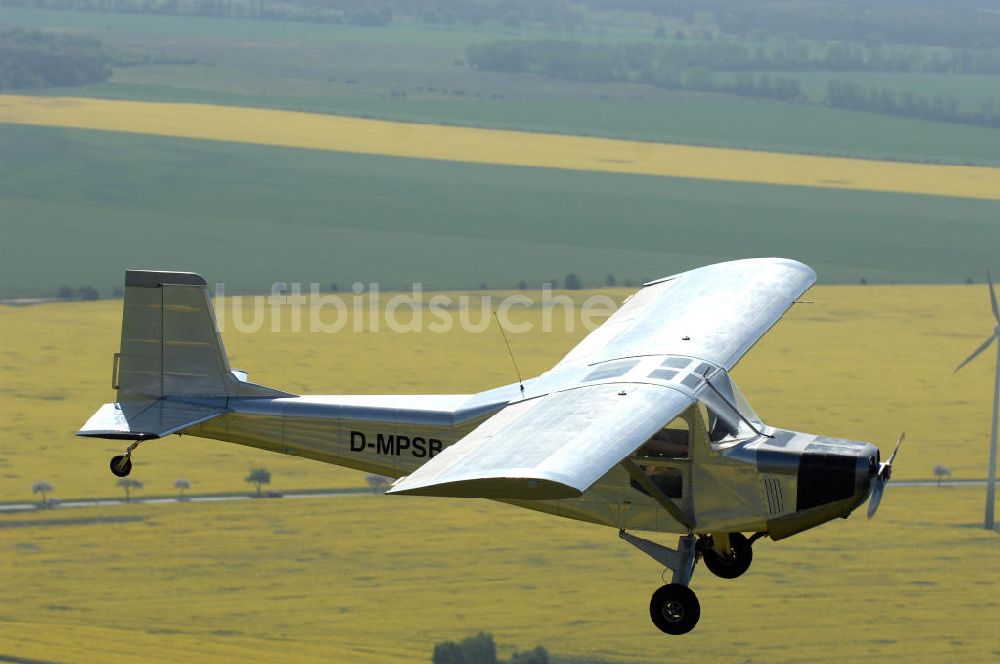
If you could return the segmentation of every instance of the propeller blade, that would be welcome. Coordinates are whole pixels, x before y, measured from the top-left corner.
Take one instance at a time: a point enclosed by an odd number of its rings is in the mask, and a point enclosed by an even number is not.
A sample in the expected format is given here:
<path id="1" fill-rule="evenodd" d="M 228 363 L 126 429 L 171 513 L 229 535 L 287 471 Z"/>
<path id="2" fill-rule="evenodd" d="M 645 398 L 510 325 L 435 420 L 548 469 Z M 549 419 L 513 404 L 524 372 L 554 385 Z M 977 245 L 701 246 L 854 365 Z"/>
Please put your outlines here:
<path id="1" fill-rule="evenodd" d="M 885 465 L 891 467 L 892 464 L 899 450 L 901 444 L 905 438 L 905 430 L 899 436 L 893 452 L 888 460 Z"/>
<path id="2" fill-rule="evenodd" d="M 956 373 L 967 364 L 989 347 L 996 338 L 996 334 L 994 332 L 990 337 L 959 365 L 954 371 Z"/>
<path id="3" fill-rule="evenodd" d="M 867 512 L 867 517 L 870 519 L 876 514 L 881 502 L 885 486 L 891 478 L 892 465 L 896 456 L 905 437 L 905 431 L 899 435 L 893 452 L 887 461 L 881 464 L 875 478 Z"/>
<path id="4" fill-rule="evenodd" d="M 875 484 L 872 491 L 867 512 L 867 518 L 870 519 L 874 517 L 879 507 L 882 497 L 885 485 L 887 481 L 880 473 L 875 479 Z"/>
<path id="5" fill-rule="evenodd" d="M 990 291 L 992 311 L 997 322 L 1000 323 L 1000 308 L 998 305 L 996 296 L 993 285 L 991 276 L 989 271 L 987 271 L 989 291 Z"/>

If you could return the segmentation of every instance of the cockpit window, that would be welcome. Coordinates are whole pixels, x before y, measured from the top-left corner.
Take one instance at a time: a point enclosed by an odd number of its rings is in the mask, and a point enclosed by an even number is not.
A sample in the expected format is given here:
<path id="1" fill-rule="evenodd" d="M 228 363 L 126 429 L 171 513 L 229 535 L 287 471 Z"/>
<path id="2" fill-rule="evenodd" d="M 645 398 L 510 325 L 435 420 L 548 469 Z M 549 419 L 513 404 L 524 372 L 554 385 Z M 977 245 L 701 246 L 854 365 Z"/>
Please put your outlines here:
<path id="1" fill-rule="evenodd" d="M 690 429 L 687 421 L 681 416 L 672 421 L 665 427 L 656 433 L 636 452 L 636 456 L 641 458 L 680 459 L 685 459 L 689 457 L 690 435 Z"/>
<path id="2" fill-rule="evenodd" d="M 707 407 L 708 417 L 709 438 L 714 447 L 756 436 L 763 424 L 727 373 L 720 371 L 710 379 L 710 385 L 699 395 Z"/>

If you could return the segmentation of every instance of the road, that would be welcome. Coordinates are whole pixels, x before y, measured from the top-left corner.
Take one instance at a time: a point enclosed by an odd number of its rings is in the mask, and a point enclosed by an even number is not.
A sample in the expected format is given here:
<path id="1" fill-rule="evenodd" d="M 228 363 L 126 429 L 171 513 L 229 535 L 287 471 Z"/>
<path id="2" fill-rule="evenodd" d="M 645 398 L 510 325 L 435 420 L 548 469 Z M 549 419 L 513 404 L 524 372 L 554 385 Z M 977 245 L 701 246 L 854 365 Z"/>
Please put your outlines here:
<path id="1" fill-rule="evenodd" d="M 187 496 L 182 499 L 178 497 L 163 497 L 135 498 L 130 501 L 115 498 L 87 499 L 76 499 L 61 501 L 49 507 L 59 509 L 108 506 L 131 504 L 152 504 L 214 502 L 257 499 L 255 495 L 248 494 L 228 494 L 222 495 Z M 291 491 L 278 495 L 264 495 L 263 498 L 333 498 L 362 495 L 372 495 L 372 490 L 365 488 L 354 489 Z M 893 488 L 983 487 L 986 483 L 985 479 L 973 480 L 947 480 L 939 483 L 935 480 L 914 480 L 890 482 L 887 486 Z M 39 502 L 22 502 L 20 503 L 0 503 L 0 513 L 21 513 L 35 511 L 46 508 Z"/>
<path id="2" fill-rule="evenodd" d="M 192 495 L 183 497 L 164 497 L 134 498 L 127 502 L 124 498 L 79 499 L 65 500 L 49 506 L 54 509 L 109 506 L 131 504 L 152 504 L 214 502 L 257 499 L 257 496 L 250 494 L 228 494 L 224 495 Z M 273 498 L 331 498 L 373 494 L 371 489 L 357 488 L 355 489 L 292 491 L 281 494 L 264 494 L 260 499 Z M 0 513 L 20 513 L 45 509 L 41 502 L 26 502 L 22 503 L 0 503 Z"/>

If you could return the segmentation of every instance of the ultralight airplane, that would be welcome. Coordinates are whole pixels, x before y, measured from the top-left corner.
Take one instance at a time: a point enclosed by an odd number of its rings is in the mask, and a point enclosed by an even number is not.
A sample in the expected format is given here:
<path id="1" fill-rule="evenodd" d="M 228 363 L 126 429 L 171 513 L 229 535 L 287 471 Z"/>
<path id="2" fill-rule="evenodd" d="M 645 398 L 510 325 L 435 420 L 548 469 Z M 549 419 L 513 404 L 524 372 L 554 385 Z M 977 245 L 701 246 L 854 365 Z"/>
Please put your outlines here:
<path id="1" fill-rule="evenodd" d="M 672 582 L 654 591 L 650 604 L 651 621 L 663 632 L 683 635 L 698 623 L 701 607 L 689 584 L 698 559 L 717 577 L 736 578 L 750 567 L 753 541 L 764 536 L 779 540 L 849 514 L 871 496 L 869 518 L 878 507 L 896 452 L 884 463 L 875 445 L 779 429 L 761 422 L 727 372 L 815 281 L 813 269 L 793 260 L 769 258 L 718 263 L 647 283 L 550 370 L 522 383 L 466 395 L 298 396 L 248 382 L 246 373 L 231 369 L 217 329 L 206 281 L 195 273 L 127 270 L 120 352 L 114 356 L 113 384 L 118 400 L 100 407 L 77 435 L 133 441 L 110 465 L 115 476 L 128 476 L 138 444 L 175 433 L 221 440 L 395 477 L 388 494 L 490 499 L 618 529 L 620 537 L 672 571 Z M 675 550 L 632 534 L 628 530 L 681 534 Z"/>

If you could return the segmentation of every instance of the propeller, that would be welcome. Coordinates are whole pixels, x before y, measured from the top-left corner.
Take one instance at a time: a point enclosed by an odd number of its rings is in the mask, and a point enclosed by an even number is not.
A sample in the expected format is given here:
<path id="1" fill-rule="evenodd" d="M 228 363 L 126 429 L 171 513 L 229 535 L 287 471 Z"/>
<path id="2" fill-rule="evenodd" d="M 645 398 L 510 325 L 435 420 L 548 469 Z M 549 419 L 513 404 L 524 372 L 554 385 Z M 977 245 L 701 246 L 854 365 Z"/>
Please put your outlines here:
<path id="1" fill-rule="evenodd" d="M 874 483 L 867 513 L 868 518 L 871 519 L 876 513 L 881 502 L 885 486 L 891 478 L 892 464 L 905 437 L 905 431 L 899 435 L 894 451 L 886 462 L 881 463 L 874 479 Z"/>
<path id="2" fill-rule="evenodd" d="M 989 347 L 1000 335 L 1000 307 L 998 304 L 990 273 L 988 270 L 987 274 L 988 278 L 987 283 L 989 288 L 992 311 L 997 324 L 991 335 L 958 366 L 955 370 L 956 373 Z"/>

